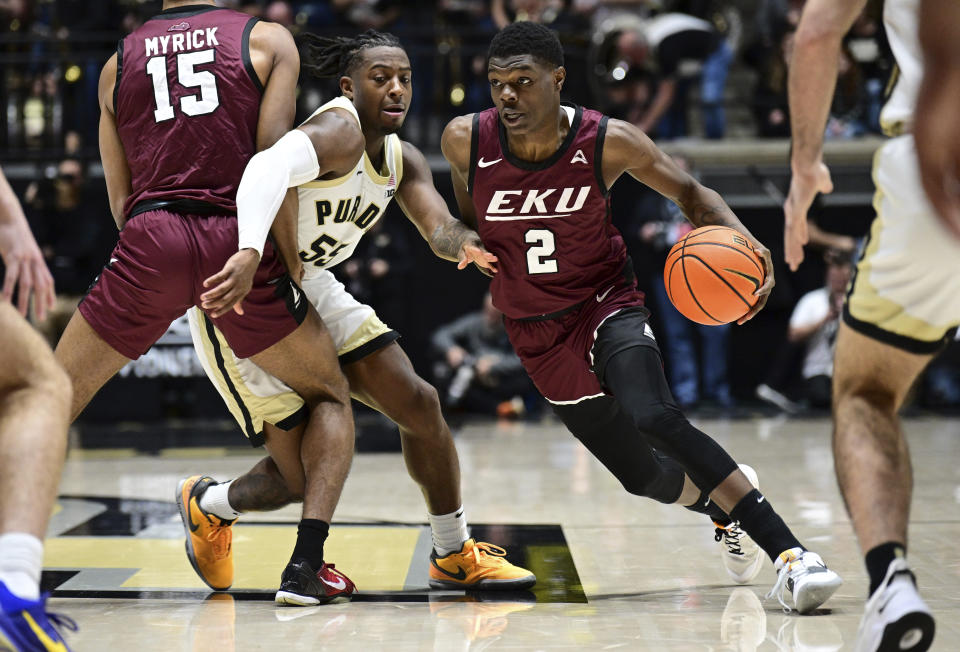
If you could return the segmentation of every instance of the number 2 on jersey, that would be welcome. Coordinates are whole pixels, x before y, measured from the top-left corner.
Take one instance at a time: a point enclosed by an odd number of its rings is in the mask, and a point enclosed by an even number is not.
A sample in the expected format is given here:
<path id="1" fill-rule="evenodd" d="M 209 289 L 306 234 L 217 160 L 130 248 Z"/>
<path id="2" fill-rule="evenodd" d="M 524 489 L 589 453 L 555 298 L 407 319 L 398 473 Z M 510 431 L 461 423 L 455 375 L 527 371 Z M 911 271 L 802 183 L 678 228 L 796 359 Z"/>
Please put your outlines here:
<path id="1" fill-rule="evenodd" d="M 211 71 L 195 71 L 195 66 L 214 62 L 215 53 L 213 49 L 177 54 L 177 80 L 180 85 L 188 88 L 199 87 L 200 91 L 199 99 L 194 95 L 187 95 L 180 98 L 180 108 L 188 117 L 211 113 L 220 105 L 215 77 Z M 150 58 L 147 63 L 146 72 L 152 77 L 156 104 L 154 114 L 157 123 L 175 118 L 174 109 L 171 103 L 167 74 L 166 56 L 161 55 Z"/>
<path id="2" fill-rule="evenodd" d="M 556 259 L 549 258 L 556 250 L 554 233 L 547 229 L 528 229 L 525 234 L 525 243 L 534 245 L 527 250 L 527 265 L 529 274 L 536 274 L 555 273 L 559 270 Z"/>

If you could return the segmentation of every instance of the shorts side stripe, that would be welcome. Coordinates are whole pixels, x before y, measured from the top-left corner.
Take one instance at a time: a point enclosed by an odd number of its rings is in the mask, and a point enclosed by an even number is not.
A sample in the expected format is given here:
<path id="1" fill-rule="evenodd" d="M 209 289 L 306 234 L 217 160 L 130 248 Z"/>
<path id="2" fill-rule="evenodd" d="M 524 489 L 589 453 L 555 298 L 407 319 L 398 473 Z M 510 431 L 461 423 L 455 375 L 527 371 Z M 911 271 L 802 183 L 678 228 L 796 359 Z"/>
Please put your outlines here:
<path id="1" fill-rule="evenodd" d="M 244 430 L 251 443 L 258 441 L 262 442 L 262 435 L 255 430 L 250 413 L 235 386 L 226 369 L 223 353 L 212 322 L 204 312 L 203 317 L 205 330 L 212 347 L 217 367 L 228 390 L 235 401 L 243 418 L 244 424 Z"/>

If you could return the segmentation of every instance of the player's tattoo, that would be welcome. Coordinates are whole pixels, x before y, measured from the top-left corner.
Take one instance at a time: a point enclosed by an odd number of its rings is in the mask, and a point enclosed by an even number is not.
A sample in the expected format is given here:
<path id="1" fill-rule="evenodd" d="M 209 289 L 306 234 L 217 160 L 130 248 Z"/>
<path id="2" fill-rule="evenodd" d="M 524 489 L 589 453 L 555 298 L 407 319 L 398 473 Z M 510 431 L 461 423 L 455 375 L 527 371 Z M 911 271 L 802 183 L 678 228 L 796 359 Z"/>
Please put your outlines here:
<path id="1" fill-rule="evenodd" d="M 712 225 L 717 225 L 732 226 L 736 218 L 732 214 L 729 208 L 724 202 L 710 206 L 699 204 L 695 206 L 693 213 L 693 221 L 698 227 Z"/>
<path id="2" fill-rule="evenodd" d="M 457 219 L 449 219 L 435 229 L 430 238 L 429 244 L 436 255 L 449 260 L 458 260 L 459 253 L 464 244 L 473 244 L 480 245 L 480 240 L 478 234 Z"/>
<path id="3" fill-rule="evenodd" d="M 288 489 L 285 482 L 276 465 L 271 458 L 264 458 L 253 467 L 249 472 L 235 480 L 230 486 L 228 496 L 230 504 L 236 511 L 272 511 L 283 507 L 289 504 L 302 501 L 302 496 L 295 494 Z"/>

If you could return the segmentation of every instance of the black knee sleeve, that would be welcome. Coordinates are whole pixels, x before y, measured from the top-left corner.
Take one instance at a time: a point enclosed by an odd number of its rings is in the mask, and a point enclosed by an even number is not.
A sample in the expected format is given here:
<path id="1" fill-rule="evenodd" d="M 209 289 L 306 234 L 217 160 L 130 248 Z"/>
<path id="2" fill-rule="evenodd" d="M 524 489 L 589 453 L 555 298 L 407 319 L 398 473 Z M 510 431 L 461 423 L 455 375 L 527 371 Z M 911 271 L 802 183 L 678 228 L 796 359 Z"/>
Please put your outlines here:
<path id="1" fill-rule="evenodd" d="M 666 380 L 658 351 L 647 344 L 619 351 L 606 360 L 603 381 L 628 413 L 636 427 L 655 448 L 677 461 L 702 491 L 709 493 L 733 471 L 738 468 L 734 460 L 711 438 L 691 425 L 674 400 Z"/>
<path id="2" fill-rule="evenodd" d="M 570 405 L 554 405 L 554 411 L 572 433 L 621 483 L 628 492 L 634 495 L 643 496 L 668 504 L 676 501 L 682 491 L 684 479 L 684 469 L 673 460 L 654 451 L 636 429 L 630 417 L 612 397 L 601 397 Z"/>

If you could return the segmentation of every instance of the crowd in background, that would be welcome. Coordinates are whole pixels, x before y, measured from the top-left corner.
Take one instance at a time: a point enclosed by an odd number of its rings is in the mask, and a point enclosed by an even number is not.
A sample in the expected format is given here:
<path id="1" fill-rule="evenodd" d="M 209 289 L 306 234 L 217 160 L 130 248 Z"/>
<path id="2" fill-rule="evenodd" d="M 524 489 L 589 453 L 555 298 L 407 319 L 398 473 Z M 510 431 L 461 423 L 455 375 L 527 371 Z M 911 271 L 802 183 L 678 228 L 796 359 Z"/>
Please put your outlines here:
<path id="1" fill-rule="evenodd" d="M 295 35 L 303 31 L 331 34 L 374 28 L 394 32 L 406 46 L 414 67 L 414 102 L 403 135 L 426 150 L 437 149 L 440 128 L 451 116 L 484 108 L 489 103 L 484 66 L 485 46 L 498 28 L 519 19 L 543 22 L 559 32 L 567 54 L 569 77 L 589 82 L 568 85 L 568 98 L 633 122 L 661 140 L 691 136 L 718 138 L 728 136 L 787 137 L 789 133 L 786 87 L 788 60 L 803 0 L 426 0 L 413 3 L 390 0 L 223 0 L 219 3 L 286 25 Z M 3 61 L 1 145 L 8 154 L 26 155 L 62 151 L 67 133 L 79 135 L 81 151 L 94 157 L 98 108 L 95 100 L 99 69 L 121 38 L 159 10 L 160 0 L 3 0 L 0 4 L 0 55 Z M 878 130 L 878 113 L 892 61 L 880 26 L 878 1 L 870 3 L 846 41 L 827 138 L 850 138 Z M 300 108 L 315 106 L 317 99 L 331 93 L 331 85 L 304 79 Z"/>
<path id="2" fill-rule="evenodd" d="M 790 126 L 786 86 L 791 47 L 804 0 L 437 0 L 414 2 L 391 0 L 225 0 L 220 3 L 287 26 L 294 33 L 350 34 L 370 27 L 395 33 L 404 43 L 413 65 L 414 101 L 401 135 L 430 153 L 437 150 L 443 125 L 454 116 L 490 106 L 484 59 L 487 42 L 499 27 L 520 19 L 546 23 L 559 32 L 565 48 L 569 79 L 588 81 L 566 85 L 567 97 L 638 125 L 660 141 L 681 138 L 788 138 Z M 22 201 L 53 272 L 61 299 L 45 333 L 53 341 L 116 241 L 101 178 L 89 175 L 97 159 L 98 71 L 122 37 L 160 9 L 160 0 L 0 0 L 0 102 L 0 162 L 33 162 L 44 174 L 20 188 Z M 678 402 L 686 408 L 706 404 L 728 411 L 736 406 L 728 371 L 730 327 L 698 327 L 680 316 L 665 297 L 657 263 L 689 226 L 674 204 L 652 192 L 642 192 L 618 218 L 634 258 L 650 261 L 640 279 L 654 313 L 669 377 Z M 538 413 L 543 408 L 508 344 L 488 298 L 474 312 L 438 329 L 429 344 L 437 383 L 449 408 L 515 417 Z M 786 411 L 828 407 L 830 358 L 840 299 L 854 254 L 855 238 L 816 231 L 823 248 L 823 287 L 798 300 L 782 352 L 757 384 L 756 396 Z M 878 116 L 892 61 L 880 21 L 880 2 L 870 2 L 845 42 L 826 138 L 846 139 L 879 132 Z M 386 321 L 403 332 L 409 321 L 406 278 L 411 266 L 411 231 L 384 219 L 336 272 L 358 300 L 372 304 Z M 920 393 L 924 404 L 933 407 L 960 407 L 960 370 L 956 345 L 927 372 Z M 302 78 L 297 117 L 302 118 L 336 93 L 335 81 Z"/>

